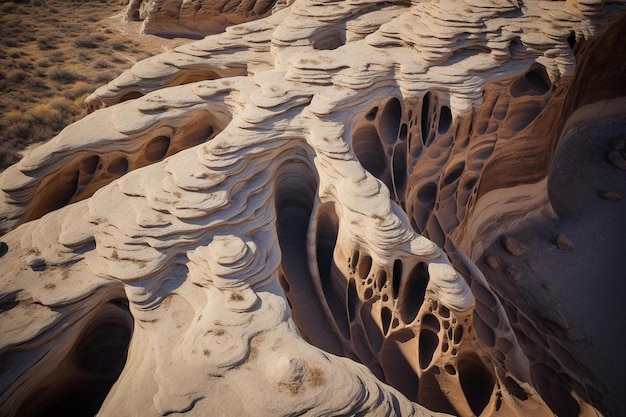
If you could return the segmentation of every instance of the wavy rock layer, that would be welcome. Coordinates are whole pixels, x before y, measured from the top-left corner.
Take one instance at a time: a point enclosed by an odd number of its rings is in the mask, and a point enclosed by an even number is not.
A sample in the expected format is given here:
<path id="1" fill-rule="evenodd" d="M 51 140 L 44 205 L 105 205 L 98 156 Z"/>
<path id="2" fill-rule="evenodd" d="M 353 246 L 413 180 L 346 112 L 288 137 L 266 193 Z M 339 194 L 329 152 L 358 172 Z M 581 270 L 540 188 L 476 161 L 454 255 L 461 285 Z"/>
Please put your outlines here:
<path id="1" fill-rule="evenodd" d="M 182 36 L 200 37 L 221 32 L 228 26 L 262 18 L 277 10 L 286 7 L 289 2 L 282 0 L 263 0 L 259 1 L 249 0 L 223 0 L 213 1 L 193 0 L 189 1 L 153 0 L 130 0 L 126 9 L 126 20 L 143 20 L 142 33 L 170 36 Z"/>
<path id="2" fill-rule="evenodd" d="M 284 10 L 143 61 L 88 98 L 93 114 L 72 125 L 0 176 L 3 237 L 0 269 L 13 272 L 2 279 L 1 414 L 25 416 L 57 412 L 71 400 L 87 414 L 112 415 L 224 414 L 229 415 L 435 415 L 438 411 L 462 416 L 591 416 L 615 413 L 611 401 L 596 393 L 602 388 L 552 334 L 546 334 L 510 300 L 491 287 L 473 263 L 493 240 L 525 217 L 550 208 L 546 184 L 552 156 L 569 115 L 584 104 L 626 95 L 620 61 L 601 52 L 608 43 L 623 57 L 624 3 L 474 2 L 402 3 L 297 1 Z M 604 58 L 600 77 L 592 62 Z"/>

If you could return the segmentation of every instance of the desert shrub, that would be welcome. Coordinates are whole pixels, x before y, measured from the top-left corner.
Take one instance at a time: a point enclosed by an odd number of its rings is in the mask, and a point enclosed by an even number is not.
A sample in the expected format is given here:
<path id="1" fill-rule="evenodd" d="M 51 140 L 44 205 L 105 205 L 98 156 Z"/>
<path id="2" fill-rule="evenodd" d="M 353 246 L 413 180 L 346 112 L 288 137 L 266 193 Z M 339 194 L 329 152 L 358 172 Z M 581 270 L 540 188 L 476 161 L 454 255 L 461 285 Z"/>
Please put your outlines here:
<path id="1" fill-rule="evenodd" d="M 74 84 L 74 86 L 65 92 L 65 96 L 72 100 L 74 100 L 79 97 L 92 92 L 95 89 L 91 85 L 83 81 L 79 81 Z"/>
<path id="2" fill-rule="evenodd" d="M 51 54 L 50 54 L 49 58 L 51 62 L 63 62 L 65 61 L 65 57 L 63 53 L 63 52 L 58 51 Z"/>
<path id="3" fill-rule="evenodd" d="M 3 44 L 7 47 L 16 47 L 20 44 L 14 39 L 8 38 L 4 38 L 6 39 L 3 39 Z"/>
<path id="4" fill-rule="evenodd" d="M 114 77 L 111 73 L 105 72 L 96 75 L 96 76 L 93 80 L 94 83 L 99 84 L 105 84 L 111 81 Z"/>
<path id="5" fill-rule="evenodd" d="M 120 41 L 113 41 L 111 44 L 112 49 L 118 51 L 124 51 L 128 49 L 126 44 L 124 42 Z"/>
<path id="6" fill-rule="evenodd" d="M 18 63 L 18 66 L 20 69 L 29 71 L 34 69 L 34 67 L 33 63 L 25 61 L 22 61 Z"/>
<path id="7" fill-rule="evenodd" d="M 84 62 L 86 62 L 92 60 L 92 56 L 90 54 L 83 51 L 79 51 L 78 56 L 79 61 Z"/>
<path id="8" fill-rule="evenodd" d="M 46 50 L 57 49 L 56 40 L 56 38 L 52 37 L 42 37 L 37 40 L 37 45 L 40 50 Z"/>
<path id="9" fill-rule="evenodd" d="M 24 115 L 24 113 L 16 110 L 12 110 L 12 111 L 7 112 L 4 114 L 3 121 L 8 122 L 8 124 L 18 124 L 26 121 Z"/>
<path id="10" fill-rule="evenodd" d="M 101 60 L 96 61 L 93 65 L 94 68 L 97 69 L 106 69 L 111 67 L 111 65 L 106 61 L 101 59 Z"/>
<path id="11" fill-rule="evenodd" d="M 81 75 L 72 70 L 59 67 L 55 67 L 50 71 L 48 75 L 50 79 L 58 83 L 65 84 L 72 84 L 76 81 L 80 80 L 82 77 Z"/>
<path id="12" fill-rule="evenodd" d="M 23 82 L 26 78 L 27 74 L 24 70 L 20 69 L 14 69 L 9 72 L 6 77 L 8 81 L 15 84 Z"/>
<path id="13" fill-rule="evenodd" d="M 17 10 L 17 6 L 15 3 L 11 2 L 8 2 L 0 4 L 0 12 L 3 13 L 12 13 L 16 11 Z"/>
<path id="14" fill-rule="evenodd" d="M 46 83 L 45 81 L 38 77 L 34 77 L 28 80 L 28 85 L 30 89 L 42 91 L 49 90 L 50 88 Z"/>
<path id="15" fill-rule="evenodd" d="M 100 43 L 106 40 L 100 36 L 88 36 L 86 37 L 81 37 L 75 40 L 74 43 L 75 46 L 80 48 L 95 49 L 99 47 Z"/>

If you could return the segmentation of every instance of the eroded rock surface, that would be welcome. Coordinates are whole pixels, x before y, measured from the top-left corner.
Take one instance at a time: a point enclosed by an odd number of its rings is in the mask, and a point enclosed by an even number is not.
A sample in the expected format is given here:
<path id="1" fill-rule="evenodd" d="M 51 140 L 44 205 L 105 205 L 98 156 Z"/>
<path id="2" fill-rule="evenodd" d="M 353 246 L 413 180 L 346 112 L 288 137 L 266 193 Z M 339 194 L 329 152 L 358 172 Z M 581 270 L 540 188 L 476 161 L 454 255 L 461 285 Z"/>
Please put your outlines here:
<path id="1" fill-rule="evenodd" d="M 598 393 L 602 386 L 559 342 L 486 281 L 474 262 L 492 242 L 526 217 L 551 209 L 546 187 L 550 161 L 569 116 L 582 105 L 626 96 L 620 57 L 624 56 L 625 3 L 528 1 L 523 4 L 512 2 L 439 1 L 435 3 L 317 2 L 296 0 L 292 5 L 265 17 L 140 62 L 88 98 L 93 113 L 35 150 L 0 176 L 3 237 L 0 327 L 1 414 L 26 416 L 59 410 L 71 403 L 100 415 L 249 415 L 436 415 L 435 411 L 462 416 L 592 416 L 615 413 L 611 400 Z"/>

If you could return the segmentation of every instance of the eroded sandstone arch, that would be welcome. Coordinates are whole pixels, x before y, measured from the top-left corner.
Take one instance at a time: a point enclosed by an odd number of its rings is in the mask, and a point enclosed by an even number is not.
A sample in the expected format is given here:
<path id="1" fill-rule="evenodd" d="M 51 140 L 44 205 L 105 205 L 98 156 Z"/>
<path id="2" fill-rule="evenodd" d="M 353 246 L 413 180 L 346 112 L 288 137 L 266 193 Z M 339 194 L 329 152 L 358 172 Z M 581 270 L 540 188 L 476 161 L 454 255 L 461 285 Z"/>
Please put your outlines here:
<path id="1" fill-rule="evenodd" d="M 624 96 L 622 84 L 584 94 L 575 88 L 597 48 L 594 39 L 619 39 L 623 26 L 623 3 L 544 2 L 477 4 L 471 2 L 397 3 L 299 1 L 267 18 L 227 28 L 225 32 L 143 61 L 87 99 L 93 112 L 2 174 L 3 247 L 0 268 L 16 272 L 2 280 L 2 414 L 15 415 L 59 407 L 48 376 L 76 396 L 82 395 L 72 374 L 87 352 L 97 351 L 112 325 L 119 336 L 119 353 L 132 333 L 125 364 L 100 409 L 100 414 L 204 415 L 207 410 L 233 415 L 435 415 L 436 411 L 464 416 L 613 414 L 611 401 L 601 401 L 592 375 L 498 290 L 490 286 L 473 262 L 497 236 L 534 212 L 548 208 L 547 173 L 566 117 L 585 102 Z M 30 399 L 45 391 L 41 406 Z M 620 74 L 614 65 L 606 65 L 607 73 Z"/>

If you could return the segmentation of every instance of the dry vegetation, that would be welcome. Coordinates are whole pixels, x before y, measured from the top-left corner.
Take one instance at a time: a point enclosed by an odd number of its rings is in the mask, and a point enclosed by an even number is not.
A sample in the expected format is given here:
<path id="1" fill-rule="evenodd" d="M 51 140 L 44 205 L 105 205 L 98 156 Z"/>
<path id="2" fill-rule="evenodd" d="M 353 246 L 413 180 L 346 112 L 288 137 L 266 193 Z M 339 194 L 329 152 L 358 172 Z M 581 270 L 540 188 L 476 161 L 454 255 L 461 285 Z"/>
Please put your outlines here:
<path id="1" fill-rule="evenodd" d="M 0 2 L 0 171 L 19 160 L 21 151 L 32 144 L 50 139 L 66 126 L 85 115 L 84 99 L 99 86 L 105 84 L 137 61 L 162 51 L 162 45 L 155 41 L 147 42 L 144 35 L 138 35 L 137 28 L 128 31 L 121 22 L 124 5 L 118 0 L 75 1 L 69 0 L 28 0 L 24 3 Z"/>

